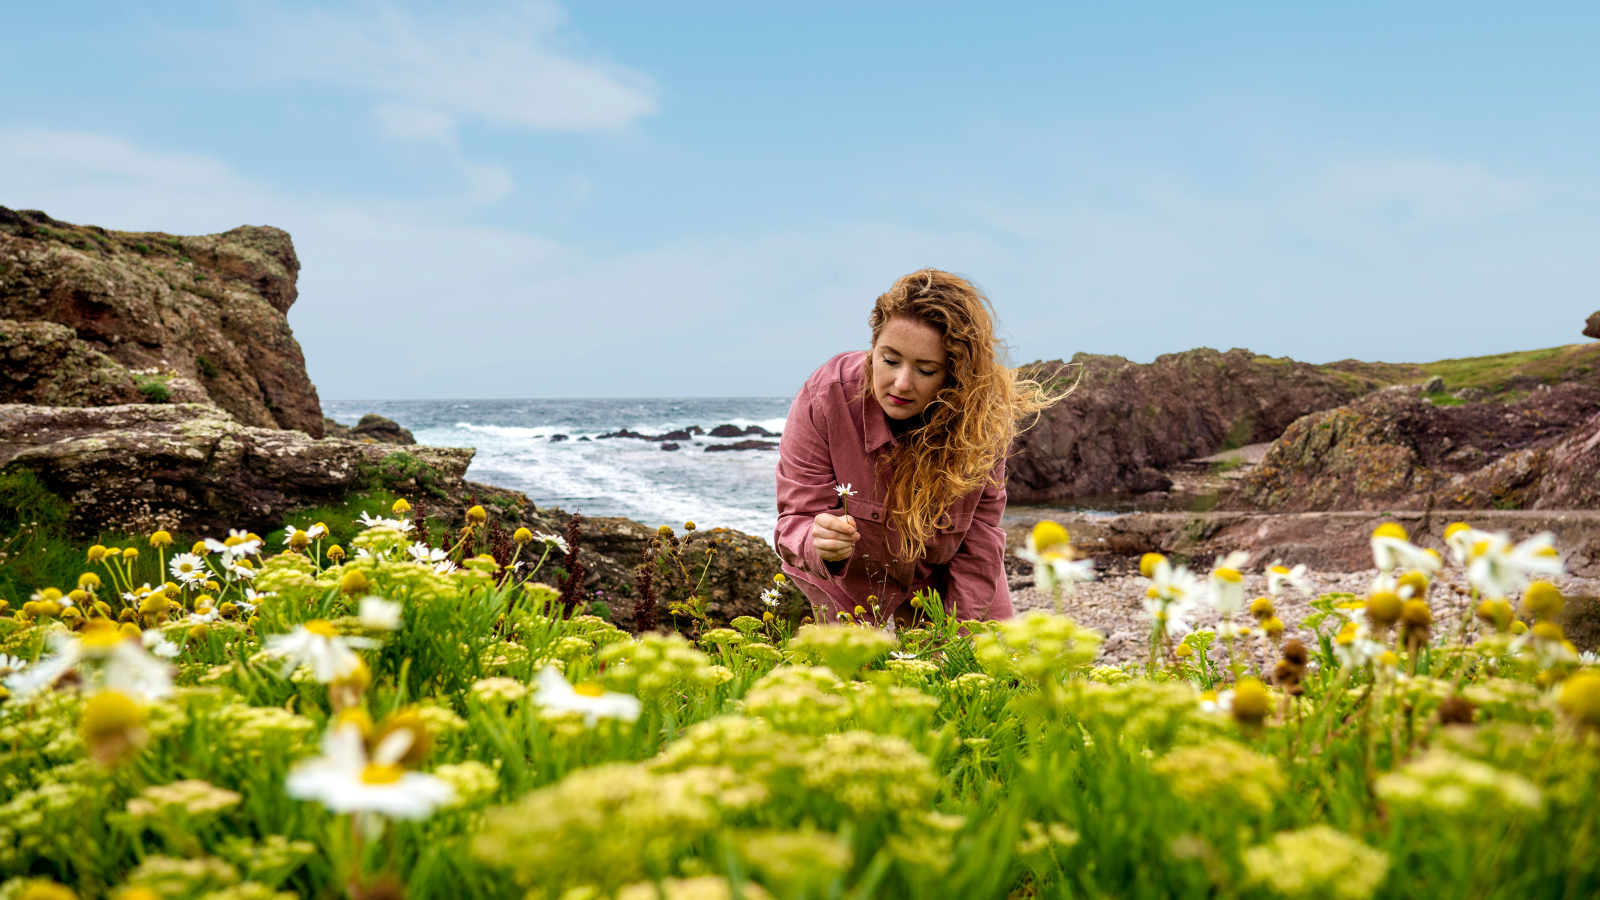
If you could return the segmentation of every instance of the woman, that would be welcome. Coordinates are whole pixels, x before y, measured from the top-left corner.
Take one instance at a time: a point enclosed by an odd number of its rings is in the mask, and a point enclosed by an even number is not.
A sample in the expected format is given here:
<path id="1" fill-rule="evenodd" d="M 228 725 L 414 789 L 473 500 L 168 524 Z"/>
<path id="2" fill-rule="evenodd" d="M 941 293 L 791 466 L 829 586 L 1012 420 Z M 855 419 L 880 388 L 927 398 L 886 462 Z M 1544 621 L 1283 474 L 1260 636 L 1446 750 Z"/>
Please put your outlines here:
<path id="1" fill-rule="evenodd" d="M 1006 498 L 1004 458 L 1019 423 L 1053 402 L 1036 382 L 1022 380 L 1004 364 L 989 301 L 975 285 L 955 275 L 930 268 L 903 277 L 878 299 L 870 316 L 871 350 L 842 353 L 819 368 L 800 390 L 790 410 L 782 439 L 776 476 L 779 519 L 774 539 L 786 571 L 827 618 L 862 607 L 875 622 L 909 618 L 909 597 L 926 588 L 938 589 L 948 609 L 962 620 L 1007 618 L 1013 615 L 1004 568 L 1005 536 L 1000 524 Z"/>

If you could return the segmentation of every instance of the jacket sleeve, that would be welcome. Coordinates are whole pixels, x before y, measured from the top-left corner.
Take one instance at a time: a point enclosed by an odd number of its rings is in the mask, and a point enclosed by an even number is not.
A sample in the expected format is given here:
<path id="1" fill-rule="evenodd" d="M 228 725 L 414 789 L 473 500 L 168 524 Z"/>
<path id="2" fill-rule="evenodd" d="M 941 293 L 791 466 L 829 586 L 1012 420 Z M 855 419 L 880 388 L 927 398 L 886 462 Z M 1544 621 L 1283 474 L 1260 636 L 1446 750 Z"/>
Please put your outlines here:
<path id="1" fill-rule="evenodd" d="M 959 620 L 987 620 L 1012 618 L 1013 613 L 1004 563 L 1006 535 L 1001 525 L 1001 518 L 1006 504 L 1005 463 L 1003 459 L 993 473 L 991 482 L 985 486 L 964 540 L 949 563 L 948 587 L 955 603 L 955 614 Z"/>
<path id="2" fill-rule="evenodd" d="M 778 519 L 774 543 L 783 562 L 821 583 L 836 582 L 814 545 L 811 530 L 816 516 L 837 507 L 836 477 L 828 442 L 829 425 L 817 386 L 808 383 L 798 394 L 789 414 L 779 446 L 779 459 L 776 469 Z"/>

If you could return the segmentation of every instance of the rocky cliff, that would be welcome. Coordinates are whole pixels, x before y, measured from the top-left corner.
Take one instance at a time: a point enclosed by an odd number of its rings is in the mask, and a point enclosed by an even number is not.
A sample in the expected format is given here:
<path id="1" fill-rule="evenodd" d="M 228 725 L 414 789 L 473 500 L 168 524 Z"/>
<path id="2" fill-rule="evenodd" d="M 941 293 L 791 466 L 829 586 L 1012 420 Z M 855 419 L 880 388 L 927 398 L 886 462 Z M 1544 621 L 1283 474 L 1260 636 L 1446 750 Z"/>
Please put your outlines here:
<path id="1" fill-rule="evenodd" d="M 1180 462 L 1235 447 L 1273 440 L 1302 415 L 1338 406 L 1385 383 L 1395 373 L 1367 370 L 1359 363 L 1316 366 L 1291 360 L 1257 356 L 1246 350 L 1199 349 L 1160 357 L 1150 364 L 1137 364 L 1120 357 L 1077 354 L 1070 362 L 1034 363 L 1026 372 L 1059 390 L 1076 382 L 1074 393 L 1045 413 L 1035 426 L 1019 437 L 1009 464 L 1008 493 L 1014 502 L 1047 502 L 1116 491 L 1141 492 L 1160 489 L 1167 482 L 1161 471 Z"/>
<path id="2" fill-rule="evenodd" d="M 193 400 L 213 403 L 247 426 L 297 430 L 319 438 L 323 428 L 320 404 L 285 315 L 297 298 L 298 260 L 288 233 L 274 228 L 246 226 L 222 234 L 194 237 L 115 231 L 60 222 L 38 211 L 13 211 L 0 206 L 0 395 L 0 402 L 72 406 Z"/>

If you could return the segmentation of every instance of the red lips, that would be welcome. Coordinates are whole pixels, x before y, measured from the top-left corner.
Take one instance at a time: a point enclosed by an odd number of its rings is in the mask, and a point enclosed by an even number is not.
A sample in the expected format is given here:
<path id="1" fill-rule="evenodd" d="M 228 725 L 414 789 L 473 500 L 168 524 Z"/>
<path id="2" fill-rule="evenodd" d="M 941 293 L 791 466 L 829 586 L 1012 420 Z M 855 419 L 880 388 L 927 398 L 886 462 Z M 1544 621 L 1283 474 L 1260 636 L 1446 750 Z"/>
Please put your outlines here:
<path id="1" fill-rule="evenodd" d="M 903 399 L 892 395 L 886 395 L 890 402 L 900 406 L 910 405 L 913 401 L 909 399 Z"/>

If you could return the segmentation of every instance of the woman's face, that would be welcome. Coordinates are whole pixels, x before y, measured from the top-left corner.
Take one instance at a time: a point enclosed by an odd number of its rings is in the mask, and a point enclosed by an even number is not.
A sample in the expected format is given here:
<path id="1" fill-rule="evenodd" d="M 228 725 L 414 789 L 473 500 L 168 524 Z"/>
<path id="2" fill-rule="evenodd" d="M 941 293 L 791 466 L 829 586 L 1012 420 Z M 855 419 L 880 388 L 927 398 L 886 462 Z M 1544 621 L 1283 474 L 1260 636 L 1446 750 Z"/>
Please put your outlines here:
<path id="1" fill-rule="evenodd" d="M 889 418 L 903 420 L 921 414 L 945 383 L 947 358 L 940 330 L 919 318 L 900 316 L 891 319 L 885 324 L 873 349 L 873 394 Z"/>

